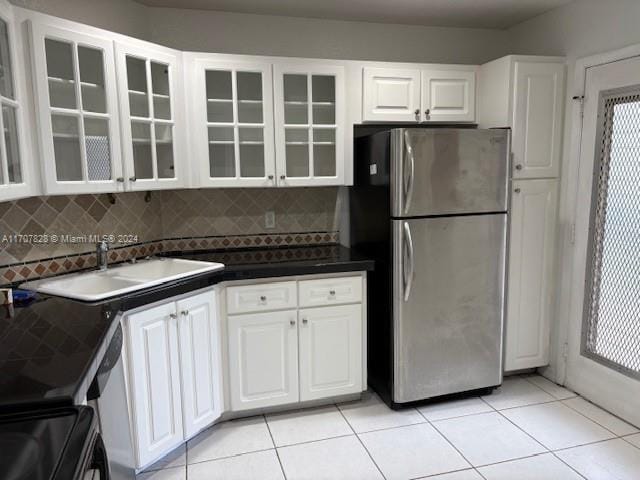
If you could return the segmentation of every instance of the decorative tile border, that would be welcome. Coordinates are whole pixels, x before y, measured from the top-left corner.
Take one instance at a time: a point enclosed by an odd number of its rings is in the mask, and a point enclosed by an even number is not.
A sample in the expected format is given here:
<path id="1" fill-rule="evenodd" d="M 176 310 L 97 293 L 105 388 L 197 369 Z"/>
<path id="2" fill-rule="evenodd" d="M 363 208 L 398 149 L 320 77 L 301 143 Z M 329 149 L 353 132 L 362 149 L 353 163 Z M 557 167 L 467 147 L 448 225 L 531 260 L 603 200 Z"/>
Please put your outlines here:
<path id="1" fill-rule="evenodd" d="M 228 250 L 244 248 L 287 247 L 314 245 L 330 245 L 339 243 L 339 235 L 337 231 L 325 232 L 284 233 L 247 235 L 195 237 L 183 238 L 173 238 L 147 242 L 111 249 L 108 254 L 109 262 L 116 263 L 172 251 L 217 250 Z M 11 264 L 0 268 L 0 285 L 17 283 L 91 268 L 96 266 L 96 256 L 94 252 L 47 258 L 29 262 Z"/>

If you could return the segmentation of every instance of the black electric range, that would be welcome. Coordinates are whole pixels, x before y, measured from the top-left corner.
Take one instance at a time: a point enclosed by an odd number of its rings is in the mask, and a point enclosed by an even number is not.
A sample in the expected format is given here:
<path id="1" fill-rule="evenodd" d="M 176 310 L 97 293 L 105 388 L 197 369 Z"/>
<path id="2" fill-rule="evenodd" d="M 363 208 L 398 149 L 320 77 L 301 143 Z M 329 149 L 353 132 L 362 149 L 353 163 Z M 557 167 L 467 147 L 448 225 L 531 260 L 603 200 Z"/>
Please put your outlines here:
<path id="1" fill-rule="evenodd" d="M 92 408 L 83 406 L 43 410 L 0 415 L 0 477 L 4 480 L 70 480 L 90 478 L 108 479 L 107 458 L 98 430 L 96 415 Z"/>

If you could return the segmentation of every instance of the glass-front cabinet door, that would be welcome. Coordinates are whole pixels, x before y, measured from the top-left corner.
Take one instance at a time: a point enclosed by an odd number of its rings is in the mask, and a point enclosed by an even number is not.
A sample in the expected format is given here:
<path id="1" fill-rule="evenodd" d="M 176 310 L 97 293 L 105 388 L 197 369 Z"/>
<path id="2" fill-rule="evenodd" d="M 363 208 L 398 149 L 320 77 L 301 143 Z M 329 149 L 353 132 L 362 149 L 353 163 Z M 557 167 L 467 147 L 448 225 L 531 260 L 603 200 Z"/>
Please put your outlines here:
<path id="1" fill-rule="evenodd" d="M 45 24 L 35 22 L 31 24 L 34 61 L 34 73 L 37 90 L 37 103 L 45 194 L 57 194 L 111 192 L 122 190 L 124 181 L 122 169 L 113 42 L 104 38 L 86 35 Z"/>
<path id="2" fill-rule="evenodd" d="M 278 186 L 297 186 L 340 185 L 344 183 L 344 150 L 345 118 L 344 91 L 345 87 L 344 68 L 339 66 L 309 65 L 274 65 L 276 120 L 276 157 Z"/>
<path id="3" fill-rule="evenodd" d="M 196 183 L 202 186 L 243 187 L 266 187 L 275 186 L 274 142 L 273 129 L 273 108 L 271 66 L 267 64 L 237 63 L 196 58 L 193 63 L 192 72 L 195 83 L 192 102 L 195 117 L 198 121 L 196 127 L 199 141 L 196 147 L 200 169 Z"/>
<path id="4" fill-rule="evenodd" d="M 185 187 L 187 154 L 184 145 L 184 121 L 182 111 L 183 105 L 181 85 L 179 78 L 181 70 L 181 53 L 160 47 L 145 44 L 135 45 L 130 43 L 116 43 L 117 68 L 123 139 L 123 152 L 125 168 L 125 180 L 128 190 L 142 190 Z"/>
<path id="5" fill-rule="evenodd" d="M 0 128 L 3 133 L 0 137 L 0 201 L 15 199 L 36 193 L 31 182 L 30 176 L 31 172 L 25 161 L 27 157 L 23 116 L 23 86 L 19 81 L 21 76 L 16 73 L 22 67 L 17 60 L 15 43 L 17 39 L 13 24 L 13 19 L 10 6 L 4 3 L 0 3 Z"/>

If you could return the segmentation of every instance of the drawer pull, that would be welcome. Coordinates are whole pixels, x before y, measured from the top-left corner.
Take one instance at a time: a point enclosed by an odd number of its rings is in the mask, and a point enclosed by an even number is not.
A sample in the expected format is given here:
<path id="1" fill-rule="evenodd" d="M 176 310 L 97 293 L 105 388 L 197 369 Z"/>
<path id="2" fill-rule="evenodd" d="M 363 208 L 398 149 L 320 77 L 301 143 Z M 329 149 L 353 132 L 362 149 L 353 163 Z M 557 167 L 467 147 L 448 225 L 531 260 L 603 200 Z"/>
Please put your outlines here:
<path id="1" fill-rule="evenodd" d="M 264 303 L 267 301 L 267 297 L 263 295 L 261 297 L 260 295 L 260 300 L 263 304 Z"/>
<path id="2" fill-rule="evenodd" d="M 333 297 L 334 296 L 336 295 L 336 291 L 334 290 L 330 290 L 329 293 L 329 295 Z"/>

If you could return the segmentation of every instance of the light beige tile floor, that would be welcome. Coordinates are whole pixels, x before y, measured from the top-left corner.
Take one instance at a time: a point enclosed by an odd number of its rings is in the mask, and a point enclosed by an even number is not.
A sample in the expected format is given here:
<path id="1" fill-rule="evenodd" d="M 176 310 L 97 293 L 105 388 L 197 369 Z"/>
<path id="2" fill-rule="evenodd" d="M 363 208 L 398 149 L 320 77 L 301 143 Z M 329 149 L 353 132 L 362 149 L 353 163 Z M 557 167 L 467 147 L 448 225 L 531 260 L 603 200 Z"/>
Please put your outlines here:
<path id="1" fill-rule="evenodd" d="M 206 479 L 245 480 L 299 480 L 403 479 L 458 480 L 640 480 L 640 434 L 638 429 L 542 377 L 528 375 L 505 379 L 503 386 L 492 395 L 443 402 L 397 411 L 390 410 L 374 393 L 367 392 L 360 401 L 225 422 L 208 429 L 140 475 L 138 480 L 202 480 Z"/>

